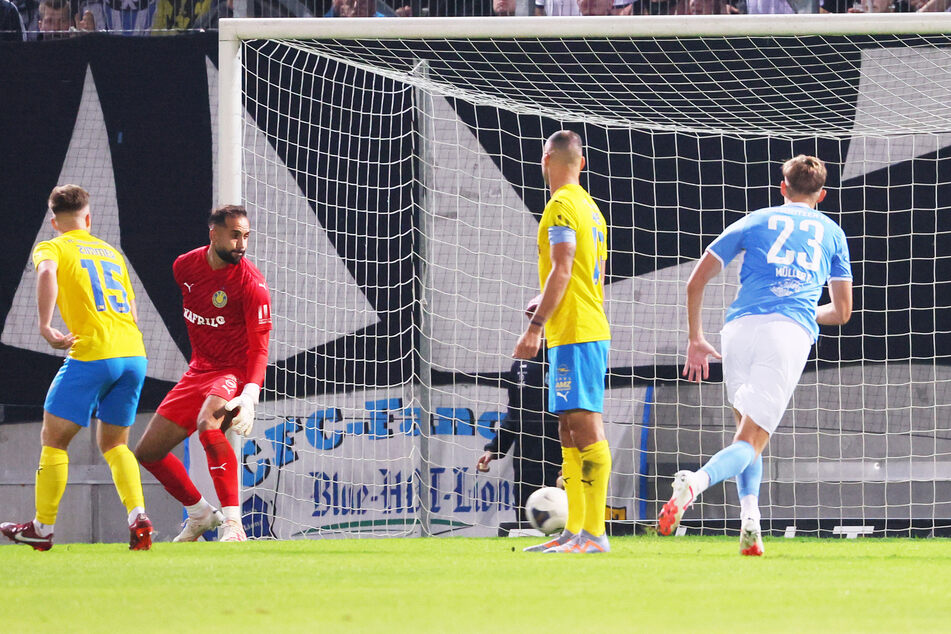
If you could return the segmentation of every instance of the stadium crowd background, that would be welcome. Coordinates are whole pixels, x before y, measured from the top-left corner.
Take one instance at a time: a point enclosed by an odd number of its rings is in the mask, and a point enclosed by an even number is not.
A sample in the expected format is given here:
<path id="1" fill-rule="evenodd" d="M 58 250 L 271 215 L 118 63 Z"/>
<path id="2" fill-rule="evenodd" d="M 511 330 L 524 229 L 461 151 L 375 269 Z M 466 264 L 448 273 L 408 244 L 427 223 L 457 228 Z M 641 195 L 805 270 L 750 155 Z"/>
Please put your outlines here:
<path id="1" fill-rule="evenodd" d="M 184 31 L 214 29 L 220 17 L 363 17 L 537 15 L 678 15 L 903 12 L 928 12 L 951 11 L 951 0 L 0 0 L 0 40 L 37 40 L 67 37 L 97 31 L 134 35 L 172 34 Z"/>

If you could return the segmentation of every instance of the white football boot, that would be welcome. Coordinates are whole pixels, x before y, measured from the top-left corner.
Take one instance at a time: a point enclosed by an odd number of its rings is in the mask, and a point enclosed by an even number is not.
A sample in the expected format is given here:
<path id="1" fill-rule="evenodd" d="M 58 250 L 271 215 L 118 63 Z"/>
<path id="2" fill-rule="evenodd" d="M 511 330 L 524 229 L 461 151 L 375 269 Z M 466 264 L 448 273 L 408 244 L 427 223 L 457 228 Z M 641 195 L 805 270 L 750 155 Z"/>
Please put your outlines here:
<path id="1" fill-rule="evenodd" d="M 696 497 L 691 482 L 695 472 L 683 470 L 675 473 L 672 485 L 673 493 L 670 499 L 663 507 L 658 517 L 658 531 L 665 536 L 673 534 L 679 526 L 685 510 L 691 506 Z"/>
<path id="2" fill-rule="evenodd" d="M 753 519 L 744 519 L 742 525 L 740 535 L 740 554 L 746 556 L 762 556 L 764 552 L 761 530 L 759 522 Z"/>
<path id="3" fill-rule="evenodd" d="M 219 510 L 209 506 L 207 514 L 196 518 L 188 517 L 182 525 L 182 530 L 173 540 L 173 542 L 194 542 L 206 532 L 215 529 L 224 522 L 224 518 L 222 514 Z"/>
<path id="4" fill-rule="evenodd" d="M 247 536 L 240 521 L 230 518 L 225 519 L 220 532 L 219 542 L 242 542 L 247 541 Z"/>

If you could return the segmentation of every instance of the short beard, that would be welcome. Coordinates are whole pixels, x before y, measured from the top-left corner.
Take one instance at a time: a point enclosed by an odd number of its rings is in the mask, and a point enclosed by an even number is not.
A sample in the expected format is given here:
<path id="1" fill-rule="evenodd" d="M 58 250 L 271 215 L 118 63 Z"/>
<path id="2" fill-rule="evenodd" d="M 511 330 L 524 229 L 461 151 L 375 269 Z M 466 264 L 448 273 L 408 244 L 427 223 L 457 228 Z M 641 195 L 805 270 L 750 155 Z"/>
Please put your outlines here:
<path id="1" fill-rule="evenodd" d="M 243 254 L 235 256 L 230 250 L 219 249 L 215 249 L 217 255 L 224 261 L 231 264 L 238 264 L 243 256 Z"/>

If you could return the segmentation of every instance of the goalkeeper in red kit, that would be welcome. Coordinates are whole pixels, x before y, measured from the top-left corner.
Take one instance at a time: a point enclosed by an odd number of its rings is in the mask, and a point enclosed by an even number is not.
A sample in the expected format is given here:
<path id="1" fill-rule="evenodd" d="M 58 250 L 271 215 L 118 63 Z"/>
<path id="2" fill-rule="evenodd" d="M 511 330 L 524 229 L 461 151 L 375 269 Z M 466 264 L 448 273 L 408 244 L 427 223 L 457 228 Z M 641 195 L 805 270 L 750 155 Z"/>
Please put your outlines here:
<path id="1" fill-rule="evenodd" d="M 188 370 L 162 402 L 136 447 L 135 453 L 142 466 L 154 475 L 171 495 L 186 507 L 188 515 L 181 532 L 173 541 L 194 541 L 205 532 L 223 524 L 220 541 L 246 541 L 241 521 L 238 494 L 238 460 L 224 433 L 229 428 L 245 436 L 250 433 L 267 362 L 269 333 L 271 329 L 270 302 L 268 288 L 260 271 L 244 257 L 250 232 L 246 209 L 234 204 L 213 209 L 208 219 L 210 244 L 180 255 L 173 264 L 174 277 L 182 292 L 183 309 L 192 351 Z M 208 469 L 222 509 L 216 509 L 203 497 L 190 478 L 182 462 L 169 452 L 196 431 L 207 456 Z"/>

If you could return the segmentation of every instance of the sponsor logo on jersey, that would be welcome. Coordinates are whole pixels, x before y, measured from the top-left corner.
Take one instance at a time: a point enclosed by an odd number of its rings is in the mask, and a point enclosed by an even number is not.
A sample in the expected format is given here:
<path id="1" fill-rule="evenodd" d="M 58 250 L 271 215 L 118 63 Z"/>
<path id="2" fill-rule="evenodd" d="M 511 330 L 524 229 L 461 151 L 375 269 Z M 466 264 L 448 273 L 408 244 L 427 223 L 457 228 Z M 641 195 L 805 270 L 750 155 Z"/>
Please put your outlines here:
<path id="1" fill-rule="evenodd" d="M 183 315 L 186 320 L 194 324 L 201 326 L 206 326 L 217 327 L 226 323 L 224 316 L 210 317 L 204 317 L 197 314 L 186 308 L 183 311 Z"/>
<path id="2" fill-rule="evenodd" d="M 222 308 L 227 305 L 228 301 L 228 297 L 224 290 L 219 290 L 213 294 L 212 298 L 212 302 L 214 306 L 218 308 Z"/>
<path id="3" fill-rule="evenodd" d="M 787 279 L 771 286 L 770 286 L 769 290 L 778 297 L 787 297 L 796 293 L 800 290 L 803 284 L 795 279 Z"/>

